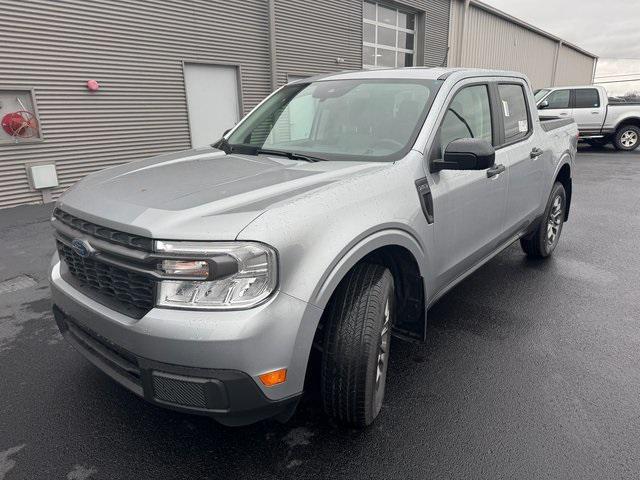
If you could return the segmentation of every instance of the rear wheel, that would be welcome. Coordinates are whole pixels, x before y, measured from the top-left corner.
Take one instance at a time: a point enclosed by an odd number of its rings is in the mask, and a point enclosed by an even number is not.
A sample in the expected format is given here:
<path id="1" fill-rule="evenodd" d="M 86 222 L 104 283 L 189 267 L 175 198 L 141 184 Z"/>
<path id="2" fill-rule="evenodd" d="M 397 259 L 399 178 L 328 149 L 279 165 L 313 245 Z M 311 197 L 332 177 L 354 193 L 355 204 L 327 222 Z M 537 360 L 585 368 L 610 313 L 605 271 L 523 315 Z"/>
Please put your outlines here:
<path id="1" fill-rule="evenodd" d="M 526 254 L 532 258 L 547 258 L 552 254 L 559 242 L 566 214 L 566 193 L 562 183 L 556 182 L 552 190 L 542 221 L 534 233 L 527 237 L 520 240 L 521 247 Z"/>
<path id="2" fill-rule="evenodd" d="M 634 125 L 628 125 L 620 128 L 616 133 L 614 141 L 614 145 L 618 150 L 629 151 L 635 150 L 640 144 L 640 128 Z"/>
<path id="3" fill-rule="evenodd" d="M 364 263 L 354 267 L 340 285 L 329 306 L 325 327 L 321 373 L 321 394 L 324 408 L 327 414 L 344 424 L 356 427 L 364 427 L 370 425 L 380 412 L 385 391 L 391 333 L 394 315 L 394 281 L 389 270 L 380 265 Z"/>

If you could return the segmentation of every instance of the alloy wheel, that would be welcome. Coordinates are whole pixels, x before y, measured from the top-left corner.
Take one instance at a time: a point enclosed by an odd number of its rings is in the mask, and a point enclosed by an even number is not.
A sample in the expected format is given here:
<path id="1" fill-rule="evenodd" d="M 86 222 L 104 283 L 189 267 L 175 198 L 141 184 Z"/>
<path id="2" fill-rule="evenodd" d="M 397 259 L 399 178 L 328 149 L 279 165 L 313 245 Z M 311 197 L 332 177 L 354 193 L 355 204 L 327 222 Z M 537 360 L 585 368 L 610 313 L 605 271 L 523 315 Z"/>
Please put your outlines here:
<path id="1" fill-rule="evenodd" d="M 391 308 L 390 301 L 388 298 L 385 303 L 383 323 L 378 344 L 378 350 L 376 370 L 375 399 L 375 408 L 376 412 L 380 410 L 384 396 L 386 381 L 386 375 L 388 366 L 389 354 L 389 349 L 391 333 Z"/>
<path id="2" fill-rule="evenodd" d="M 620 143 L 626 148 L 631 148 L 635 146 L 638 142 L 638 135 L 636 131 L 632 130 L 628 130 L 623 132 L 620 138 Z"/>
<path id="3" fill-rule="evenodd" d="M 562 225 L 564 212 L 563 211 L 563 203 L 562 198 L 559 194 L 554 200 L 549 215 L 547 225 L 547 242 L 549 249 L 552 249 L 558 241 L 559 235 Z"/>

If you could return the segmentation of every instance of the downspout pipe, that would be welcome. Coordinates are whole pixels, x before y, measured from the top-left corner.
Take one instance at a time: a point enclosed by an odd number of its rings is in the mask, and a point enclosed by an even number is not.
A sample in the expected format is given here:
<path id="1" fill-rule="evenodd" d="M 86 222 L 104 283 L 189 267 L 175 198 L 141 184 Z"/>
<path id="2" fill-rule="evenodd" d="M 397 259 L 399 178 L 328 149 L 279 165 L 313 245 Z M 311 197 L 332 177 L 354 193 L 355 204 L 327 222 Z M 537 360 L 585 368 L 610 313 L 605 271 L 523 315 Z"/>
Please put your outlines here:
<path id="1" fill-rule="evenodd" d="M 268 0 L 269 47 L 270 59 L 271 83 L 272 92 L 278 88 L 277 53 L 276 30 L 276 23 L 275 0 Z"/>

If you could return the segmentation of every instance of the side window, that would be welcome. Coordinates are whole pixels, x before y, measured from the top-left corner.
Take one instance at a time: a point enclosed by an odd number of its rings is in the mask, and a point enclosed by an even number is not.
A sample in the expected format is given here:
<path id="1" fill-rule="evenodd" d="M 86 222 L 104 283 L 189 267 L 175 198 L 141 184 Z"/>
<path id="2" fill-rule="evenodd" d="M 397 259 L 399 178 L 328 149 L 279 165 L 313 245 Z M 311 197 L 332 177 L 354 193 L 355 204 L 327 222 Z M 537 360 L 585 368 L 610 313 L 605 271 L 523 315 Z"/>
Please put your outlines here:
<path id="1" fill-rule="evenodd" d="M 438 158 L 442 158 L 447 146 L 454 140 L 465 138 L 480 138 L 492 143 L 493 134 L 492 129 L 490 104 L 488 90 L 486 85 L 478 85 L 464 88 L 458 92 L 450 104 L 444 117 L 439 132 L 439 147 Z"/>
<path id="2" fill-rule="evenodd" d="M 564 109 L 569 108 L 570 100 L 570 90 L 559 90 L 551 93 L 546 99 L 548 105 L 547 109 Z"/>
<path id="3" fill-rule="evenodd" d="M 504 126 L 505 142 L 511 142 L 526 137 L 530 129 L 527 106 L 524 89 L 520 84 L 499 84 L 498 89 L 502 107 Z"/>
<path id="4" fill-rule="evenodd" d="M 594 89 L 574 89 L 575 101 L 574 108 L 596 108 L 600 107 L 600 102 L 599 97 L 598 90 Z"/>

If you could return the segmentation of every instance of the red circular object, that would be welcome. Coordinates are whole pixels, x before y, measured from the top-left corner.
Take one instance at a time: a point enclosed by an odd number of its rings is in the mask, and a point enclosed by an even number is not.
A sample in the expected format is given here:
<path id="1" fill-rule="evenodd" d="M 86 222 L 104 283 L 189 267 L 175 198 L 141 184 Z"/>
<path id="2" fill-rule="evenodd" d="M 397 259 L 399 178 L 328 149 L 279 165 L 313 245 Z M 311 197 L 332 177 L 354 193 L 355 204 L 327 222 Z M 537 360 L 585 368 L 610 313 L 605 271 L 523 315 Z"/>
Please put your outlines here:
<path id="1" fill-rule="evenodd" d="M 100 86 L 98 82 L 97 81 L 92 79 L 87 81 L 87 86 L 88 90 L 92 91 L 96 91 L 99 90 Z"/>
<path id="2" fill-rule="evenodd" d="M 5 132 L 9 135 L 15 137 L 27 138 L 37 136 L 38 123 L 34 113 L 27 111 L 18 111 L 16 112 L 8 113 L 1 120 L 0 124 Z"/>

